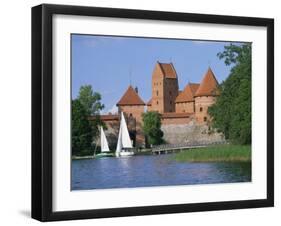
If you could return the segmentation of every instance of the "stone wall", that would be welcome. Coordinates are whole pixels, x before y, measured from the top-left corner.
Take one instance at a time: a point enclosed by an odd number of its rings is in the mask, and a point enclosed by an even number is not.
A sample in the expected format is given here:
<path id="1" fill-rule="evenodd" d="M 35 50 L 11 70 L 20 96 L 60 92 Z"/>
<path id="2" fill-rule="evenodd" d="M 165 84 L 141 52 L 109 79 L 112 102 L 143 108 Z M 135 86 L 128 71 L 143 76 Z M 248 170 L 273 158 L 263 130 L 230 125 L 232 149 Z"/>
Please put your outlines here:
<path id="1" fill-rule="evenodd" d="M 126 120 L 128 128 L 129 133 L 135 147 L 144 147 L 145 145 L 145 137 L 143 131 L 142 132 L 140 123 L 135 120 L 135 118 L 131 117 L 126 117 Z M 107 138 L 109 146 L 115 148 L 117 143 L 119 130 L 120 125 L 120 121 L 118 120 L 108 120 L 103 122 L 106 124 L 105 134 Z"/>
<path id="2" fill-rule="evenodd" d="M 118 138 L 119 126 L 120 121 L 107 121 L 105 122 L 107 129 L 106 127 L 105 131 L 104 131 L 107 138 L 107 140 L 111 150 L 115 150 Z"/>
<path id="3" fill-rule="evenodd" d="M 197 141 L 195 142 L 219 142 L 224 141 L 224 137 L 223 134 L 222 134 L 210 129 L 208 125 L 199 125 L 193 121 L 190 122 L 186 124 L 177 125 L 177 124 L 164 125 L 163 124 L 161 128 L 164 133 L 164 139 L 167 143 L 171 144 L 184 143 Z"/>
<path id="4" fill-rule="evenodd" d="M 162 120 L 162 124 L 161 128 L 164 133 L 164 139 L 167 143 L 172 144 L 184 143 L 191 142 L 220 142 L 225 140 L 222 134 L 210 129 L 208 125 L 203 123 L 200 124 L 192 117 L 177 118 L 171 117 L 172 118 L 167 117 L 166 119 Z M 113 119 L 104 121 L 107 127 L 105 131 L 106 136 L 108 140 L 109 146 L 115 149 L 118 137 L 119 127 L 119 119 Z M 132 126 L 132 120 L 127 118 L 127 122 L 130 135 L 134 141 L 134 145 L 138 147 L 140 146 L 144 146 L 145 140 L 143 132 L 140 126 Z"/>

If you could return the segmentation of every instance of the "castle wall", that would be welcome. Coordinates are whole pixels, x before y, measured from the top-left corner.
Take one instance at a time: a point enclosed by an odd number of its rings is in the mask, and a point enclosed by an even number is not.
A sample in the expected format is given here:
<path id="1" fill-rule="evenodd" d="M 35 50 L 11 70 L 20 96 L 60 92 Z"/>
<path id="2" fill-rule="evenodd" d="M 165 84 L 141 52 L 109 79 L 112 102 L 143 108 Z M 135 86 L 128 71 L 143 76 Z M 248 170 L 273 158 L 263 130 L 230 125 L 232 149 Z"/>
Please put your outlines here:
<path id="1" fill-rule="evenodd" d="M 195 111 L 195 103 L 193 102 L 180 102 L 182 103 L 177 103 L 175 104 L 176 112 L 177 113 L 194 113 Z"/>
<path id="2" fill-rule="evenodd" d="M 207 112 L 209 107 L 215 103 L 216 97 L 211 96 L 195 97 L 195 113 L 180 112 L 178 113 L 162 113 L 161 118 L 162 127 L 161 128 L 164 133 L 164 140 L 169 143 L 182 143 L 190 141 L 207 142 L 213 142 L 222 141 L 222 135 L 215 132 L 210 132 L 207 124 L 206 123 L 211 119 Z M 124 113 L 127 123 L 130 135 L 134 141 L 134 146 L 139 147 L 145 145 L 145 137 L 142 128 L 142 115 L 144 111 L 144 105 L 136 105 L 134 106 L 119 106 L 119 114 L 121 111 Z M 108 116 L 103 118 L 106 120 L 102 120 L 106 123 L 108 129 L 105 132 L 110 146 L 114 148 L 116 145 L 120 121 L 119 116 Z M 183 109 L 191 111 L 194 107 L 191 101 L 187 103 L 177 103 L 176 107 L 177 111 Z"/>
<path id="3" fill-rule="evenodd" d="M 162 124 L 161 129 L 164 134 L 163 138 L 167 143 L 171 144 L 175 144 L 191 142 L 217 142 L 224 141 L 223 133 L 222 134 L 210 129 L 207 124 L 199 124 L 191 117 L 187 118 L 166 118 L 162 119 Z M 119 129 L 119 124 L 120 124 L 119 120 L 106 120 L 105 123 L 107 127 L 105 131 L 106 136 L 111 150 L 115 150 L 117 142 L 118 135 Z M 135 146 L 139 147 L 145 145 L 145 140 L 144 135 L 142 131 L 137 131 L 136 136 L 136 142 Z M 130 120 L 126 119 L 127 123 L 130 124 Z M 131 133 L 131 130 L 128 131 Z"/>
<path id="4" fill-rule="evenodd" d="M 163 139 L 169 144 L 191 143 L 196 142 L 201 143 L 199 142 L 209 143 L 220 142 L 225 141 L 223 134 L 210 129 L 206 124 L 202 124 L 200 125 L 193 121 L 188 122 L 190 123 L 184 124 L 164 124 L 161 128 L 164 134 Z"/>
<path id="5" fill-rule="evenodd" d="M 168 117 L 162 116 L 161 119 L 161 123 L 162 125 L 177 124 L 175 125 L 181 124 L 185 124 L 190 122 L 192 118 L 191 116 L 175 117 L 177 116 L 173 117 Z"/>
<path id="6" fill-rule="evenodd" d="M 106 129 L 104 131 L 107 138 L 108 143 L 110 148 L 110 150 L 114 151 L 116 148 L 117 141 L 118 137 L 119 127 L 120 125 L 119 116 L 118 119 L 104 120 L 103 121 L 106 125 Z"/>
<path id="7" fill-rule="evenodd" d="M 143 132 L 141 129 L 141 124 L 131 117 L 126 117 L 125 115 L 125 118 L 130 136 L 134 143 L 133 146 L 137 147 L 144 146 L 145 146 L 145 137 Z M 106 124 L 106 128 L 104 131 L 108 141 L 111 150 L 115 150 L 117 143 L 118 136 L 120 125 L 120 120 L 118 115 L 118 120 L 114 119 L 108 119 L 104 120 L 102 119 L 105 124 Z"/>
<path id="8" fill-rule="evenodd" d="M 208 107 L 209 107 L 215 103 L 216 99 L 216 97 L 212 96 L 202 96 L 200 97 L 195 97 L 195 117 L 198 123 L 205 123 L 209 121 L 210 121 L 210 117 L 208 113 Z"/>

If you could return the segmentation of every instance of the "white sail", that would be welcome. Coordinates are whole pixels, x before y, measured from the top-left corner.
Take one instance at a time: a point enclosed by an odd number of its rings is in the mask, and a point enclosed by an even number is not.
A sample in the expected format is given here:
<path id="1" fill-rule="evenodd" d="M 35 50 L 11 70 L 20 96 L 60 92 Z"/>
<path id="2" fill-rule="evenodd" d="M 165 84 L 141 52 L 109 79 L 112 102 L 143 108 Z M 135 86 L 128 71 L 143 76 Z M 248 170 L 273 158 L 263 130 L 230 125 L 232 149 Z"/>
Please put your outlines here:
<path id="1" fill-rule="evenodd" d="M 110 151 L 108 145 L 107 139 L 104 132 L 103 127 L 100 127 L 100 131 L 101 135 L 100 133 L 101 141 L 101 152 L 108 152 Z"/>
<path id="2" fill-rule="evenodd" d="M 121 120 L 122 136 L 122 146 L 125 148 L 132 148 L 132 144 L 129 134 L 127 126 L 123 113 L 121 113 Z"/>
<path id="3" fill-rule="evenodd" d="M 121 114 L 121 119 L 119 132 L 117 145 L 116 150 L 117 155 L 122 149 L 123 148 L 132 148 L 132 142 L 131 142 L 127 126 L 123 113 L 122 111 Z"/>

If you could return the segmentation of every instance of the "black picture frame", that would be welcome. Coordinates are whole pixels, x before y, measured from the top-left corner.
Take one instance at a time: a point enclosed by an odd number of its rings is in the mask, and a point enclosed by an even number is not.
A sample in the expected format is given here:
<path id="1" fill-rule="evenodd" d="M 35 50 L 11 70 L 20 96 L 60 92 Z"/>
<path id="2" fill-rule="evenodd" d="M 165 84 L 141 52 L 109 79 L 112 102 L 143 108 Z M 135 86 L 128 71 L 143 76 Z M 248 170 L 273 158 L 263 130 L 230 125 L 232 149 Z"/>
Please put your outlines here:
<path id="1" fill-rule="evenodd" d="M 75 219 L 98 218 L 130 216 L 187 212 L 219 210 L 265 207 L 269 207 L 274 206 L 274 19 L 230 16 L 196 14 L 172 12 L 150 11 L 125 9 L 56 5 L 43 4 L 32 8 L 32 218 L 42 221 L 71 220 Z M 267 174 L 267 198 L 263 199 L 240 201 L 210 202 L 206 203 L 184 204 L 173 204 L 167 205 L 118 208 L 87 210 L 78 210 L 59 212 L 52 211 L 52 146 L 52 78 L 52 19 L 54 14 L 92 16 L 118 18 L 144 19 L 151 20 L 173 21 L 235 25 L 260 26 L 267 28 Z"/>

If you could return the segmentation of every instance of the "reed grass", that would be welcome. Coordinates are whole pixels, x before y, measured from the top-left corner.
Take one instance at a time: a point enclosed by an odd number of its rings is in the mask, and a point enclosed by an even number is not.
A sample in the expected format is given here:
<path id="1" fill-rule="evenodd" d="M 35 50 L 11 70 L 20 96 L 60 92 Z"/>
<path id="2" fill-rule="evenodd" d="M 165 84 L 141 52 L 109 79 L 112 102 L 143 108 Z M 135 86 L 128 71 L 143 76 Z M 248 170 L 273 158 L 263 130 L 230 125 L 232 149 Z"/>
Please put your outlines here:
<path id="1" fill-rule="evenodd" d="M 176 154 L 174 157 L 177 161 L 186 162 L 241 162 L 250 162 L 251 160 L 251 146 L 249 145 L 236 145 L 229 144 L 225 145 L 211 146 L 207 147 L 194 149 L 185 150 L 181 152 Z"/>

